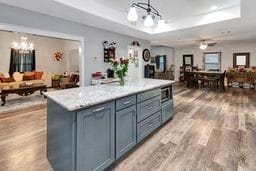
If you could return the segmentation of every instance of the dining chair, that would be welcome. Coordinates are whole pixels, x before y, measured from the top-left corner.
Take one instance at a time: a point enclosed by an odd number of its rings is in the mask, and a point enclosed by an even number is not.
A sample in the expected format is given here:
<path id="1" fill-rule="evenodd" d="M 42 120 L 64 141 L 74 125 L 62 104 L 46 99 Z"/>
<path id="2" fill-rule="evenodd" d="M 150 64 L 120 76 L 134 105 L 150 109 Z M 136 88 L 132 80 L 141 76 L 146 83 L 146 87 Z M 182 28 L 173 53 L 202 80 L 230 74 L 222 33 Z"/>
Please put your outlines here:
<path id="1" fill-rule="evenodd" d="M 226 73 L 226 69 L 223 73 L 223 74 L 220 75 L 219 79 L 217 79 L 217 88 L 220 88 L 218 86 L 220 85 L 224 92 L 225 90 L 225 81 Z"/>

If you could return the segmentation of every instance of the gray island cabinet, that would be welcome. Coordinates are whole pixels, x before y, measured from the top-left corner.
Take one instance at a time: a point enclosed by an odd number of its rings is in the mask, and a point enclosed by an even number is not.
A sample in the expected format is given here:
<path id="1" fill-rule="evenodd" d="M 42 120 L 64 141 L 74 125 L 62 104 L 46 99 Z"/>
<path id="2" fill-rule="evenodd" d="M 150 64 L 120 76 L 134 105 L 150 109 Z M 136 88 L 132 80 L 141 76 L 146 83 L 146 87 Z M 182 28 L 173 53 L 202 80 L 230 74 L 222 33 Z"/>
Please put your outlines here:
<path id="1" fill-rule="evenodd" d="M 91 86 L 45 93 L 47 100 L 47 157 L 52 166 L 55 171 L 83 171 L 104 170 L 136 145 L 173 116 L 173 112 L 172 81 L 146 79 L 142 79 L 134 83 L 121 87 L 117 85 L 105 85 Z"/>

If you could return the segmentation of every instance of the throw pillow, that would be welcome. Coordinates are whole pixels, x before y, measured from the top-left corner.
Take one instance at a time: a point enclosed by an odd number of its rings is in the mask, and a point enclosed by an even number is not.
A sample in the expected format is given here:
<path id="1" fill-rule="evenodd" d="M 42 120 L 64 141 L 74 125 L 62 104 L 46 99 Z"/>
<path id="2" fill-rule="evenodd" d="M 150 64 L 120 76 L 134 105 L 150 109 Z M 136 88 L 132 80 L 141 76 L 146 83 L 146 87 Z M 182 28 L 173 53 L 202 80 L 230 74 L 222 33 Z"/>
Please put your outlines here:
<path id="1" fill-rule="evenodd" d="M 4 72 L 6 73 L 3 73 L 5 79 L 6 78 L 10 78 L 10 74 L 8 72 Z"/>
<path id="2" fill-rule="evenodd" d="M 23 79 L 23 75 L 25 75 L 18 72 L 14 72 L 13 75 L 14 80 L 17 82 L 21 82 Z"/>
<path id="3" fill-rule="evenodd" d="M 76 74 L 72 74 L 69 80 L 69 82 L 76 82 L 77 80 L 78 75 Z"/>
<path id="4" fill-rule="evenodd" d="M 24 78 L 23 78 L 24 81 L 26 80 L 26 81 L 29 80 L 34 80 L 35 78 L 35 73 L 33 72 L 24 72 L 24 76 L 23 77 L 25 77 L 25 79 L 25 80 L 24 79 Z"/>
<path id="5" fill-rule="evenodd" d="M 4 82 L 2 80 L 3 77 L 4 79 L 4 74 L 2 73 L 0 73 L 0 82 Z"/>
<path id="6" fill-rule="evenodd" d="M 40 80 L 42 78 L 43 72 L 37 71 L 35 71 L 34 74 L 36 80 Z"/>
<path id="7" fill-rule="evenodd" d="M 61 75 L 59 75 L 55 74 L 52 79 L 56 81 L 60 81 L 61 79 Z"/>
<path id="8" fill-rule="evenodd" d="M 5 83 L 15 82 L 15 80 L 11 77 L 9 78 L 2 78 L 2 82 Z"/>
<path id="9" fill-rule="evenodd" d="M 24 75 L 23 77 L 23 81 L 26 81 L 35 80 L 35 76 L 33 75 L 28 76 L 30 75 Z"/>

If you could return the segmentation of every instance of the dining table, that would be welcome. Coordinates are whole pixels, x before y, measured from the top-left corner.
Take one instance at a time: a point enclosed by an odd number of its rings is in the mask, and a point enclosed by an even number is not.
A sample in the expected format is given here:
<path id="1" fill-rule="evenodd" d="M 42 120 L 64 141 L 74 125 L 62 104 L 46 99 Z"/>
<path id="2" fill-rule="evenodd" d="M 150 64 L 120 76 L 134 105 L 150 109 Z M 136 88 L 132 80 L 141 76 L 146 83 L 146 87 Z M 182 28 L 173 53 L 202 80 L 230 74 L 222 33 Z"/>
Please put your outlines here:
<path id="1" fill-rule="evenodd" d="M 216 71 L 202 70 L 195 71 L 197 70 L 193 71 L 186 72 L 188 80 L 187 83 L 187 85 L 189 88 L 192 84 L 193 80 L 199 80 L 205 78 L 220 78 L 222 76 L 223 72 L 219 71 Z M 224 84 L 224 81 L 220 83 L 223 87 Z"/>

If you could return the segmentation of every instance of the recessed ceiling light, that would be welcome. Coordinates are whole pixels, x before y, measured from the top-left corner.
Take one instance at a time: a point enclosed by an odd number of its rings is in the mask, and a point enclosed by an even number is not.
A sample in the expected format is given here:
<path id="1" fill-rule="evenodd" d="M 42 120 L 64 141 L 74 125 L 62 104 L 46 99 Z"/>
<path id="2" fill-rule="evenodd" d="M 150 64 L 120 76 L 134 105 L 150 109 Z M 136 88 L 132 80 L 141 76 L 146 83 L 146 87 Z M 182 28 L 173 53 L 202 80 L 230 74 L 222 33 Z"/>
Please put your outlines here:
<path id="1" fill-rule="evenodd" d="M 211 10 L 215 10 L 219 8 L 217 6 L 213 6 L 209 9 Z"/>

